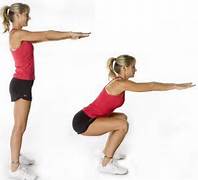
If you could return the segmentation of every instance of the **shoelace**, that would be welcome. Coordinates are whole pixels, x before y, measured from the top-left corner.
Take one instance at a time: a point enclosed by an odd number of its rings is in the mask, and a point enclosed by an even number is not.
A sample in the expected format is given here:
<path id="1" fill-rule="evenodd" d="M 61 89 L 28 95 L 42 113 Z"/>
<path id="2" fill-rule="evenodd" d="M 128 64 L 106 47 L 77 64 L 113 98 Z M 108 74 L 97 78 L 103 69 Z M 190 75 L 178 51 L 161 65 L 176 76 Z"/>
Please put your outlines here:
<path id="1" fill-rule="evenodd" d="M 120 166 L 118 164 L 118 161 L 114 159 L 112 162 L 112 165 L 113 163 L 116 167 Z"/>
<path id="2" fill-rule="evenodd" d="M 127 157 L 123 154 L 118 154 L 120 153 L 116 154 L 115 153 L 115 158 L 120 159 L 125 159 Z"/>
<path id="3" fill-rule="evenodd" d="M 115 160 L 114 160 L 110 163 L 112 163 L 114 169 L 117 170 L 120 168 L 117 161 Z"/>

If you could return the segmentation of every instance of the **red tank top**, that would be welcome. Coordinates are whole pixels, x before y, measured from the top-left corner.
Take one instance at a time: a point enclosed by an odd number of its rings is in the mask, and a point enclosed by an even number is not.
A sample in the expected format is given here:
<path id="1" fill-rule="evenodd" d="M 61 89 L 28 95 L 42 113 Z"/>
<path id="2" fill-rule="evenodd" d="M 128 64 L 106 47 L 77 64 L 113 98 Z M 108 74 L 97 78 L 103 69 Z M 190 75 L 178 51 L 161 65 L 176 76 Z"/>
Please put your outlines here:
<path id="1" fill-rule="evenodd" d="M 34 70 L 34 56 L 33 51 L 34 49 L 32 43 L 28 41 L 22 41 L 20 47 L 15 50 L 11 50 L 11 52 L 15 62 L 15 72 L 13 76 L 18 79 L 30 80 L 34 80 L 35 79 Z"/>
<path id="2" fill-rule="evenodd" d="M 87 107 L 83 108 L 84 113 L 88 115 L 88 116 L 92 118 L 108 116 L 109 115 L 117 108 L 123 105 L 125 100 L 125 92 L 120 93 L 122 94 L 116 95 L 112 95 L 108 94 L 105 88 L 105 86 L 97 98 L 90 104 Z"/>

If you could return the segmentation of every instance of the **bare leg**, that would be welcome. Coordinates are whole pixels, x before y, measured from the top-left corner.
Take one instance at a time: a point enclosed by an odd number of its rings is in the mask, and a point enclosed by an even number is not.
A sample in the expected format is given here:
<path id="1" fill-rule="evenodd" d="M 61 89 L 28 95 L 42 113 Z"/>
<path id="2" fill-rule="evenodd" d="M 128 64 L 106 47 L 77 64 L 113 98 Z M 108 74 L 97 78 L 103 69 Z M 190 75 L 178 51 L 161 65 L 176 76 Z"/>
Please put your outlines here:
<path id="1" fill-rule="evenodd" d="M 123 113 L 113 112 L 115 113 L 112 113 L 110 117 L 115 117 L 121 119 L 123 119 L 127 121 L 127 116 Z M 106 143 L 105 147 L 103 151 L 103 152 L 106 156 L 106 150 L 109 145 L 109 144 L 111 141 L 111 139 L 113 135 L 115 132 L 116 131 L 111 131 L 113 132 L 110 132 Z"/>
<path id="2" fill-rule="evenodd" d="M 128 130 L 128 122 L 124 118 L 113 116 L 108 116 L 110 117 L 105 117 L 97 118 L 89 127 L 86 132 L 82 133 L 82 135 L 91 136 L 95 136 L 104 134 L 108 132 L 111 132 L 110 138 L 108 140 L 105 149 L 105 156 L 102 163 L 104 167 L 109 161 L 110 161 L 114 154 L 116 150 L 119 146 L 123 140 Z"/>
<path id="3" fill-rule="evenodd" d="M 22 138 L 26 128 L 28 117 L 31 105 L 31 101 L 29 101 L 22 99 L 20 99 L 16 101 L 14 105 L 14 125 L 10 141 L 11 153 L 11 171 L 15 171 L 18 168 L 19 164 L 19 158 L 22 142 Z"/>

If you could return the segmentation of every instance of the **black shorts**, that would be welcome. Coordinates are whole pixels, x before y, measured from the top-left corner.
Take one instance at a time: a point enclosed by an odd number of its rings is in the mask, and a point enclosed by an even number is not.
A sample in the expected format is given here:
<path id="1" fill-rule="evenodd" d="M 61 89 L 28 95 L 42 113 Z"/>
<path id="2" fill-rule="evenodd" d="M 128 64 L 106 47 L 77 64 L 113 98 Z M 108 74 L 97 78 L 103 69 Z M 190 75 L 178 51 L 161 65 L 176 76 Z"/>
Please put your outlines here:
<path id="1" fill-rule="evenodd" d="M 17 100 L 21 98 L 29 101 L 32 101 L 32 88 L 34 80 L 25 80 L 13 78 L 12 79 L 10 83 L 9 88 L 11 99 L 12 102 Z"/>
<path id="2" fill-rule="evenodd" d="M 95 118 L 91 118 L 85 114 L 83 110 L 81 110 L 76 114 L 75 115 L 73 119 L 72 125 L 74 130 L 79 134 L 80 134 L 86 131 L 91 123 L 94 122 Z"/>

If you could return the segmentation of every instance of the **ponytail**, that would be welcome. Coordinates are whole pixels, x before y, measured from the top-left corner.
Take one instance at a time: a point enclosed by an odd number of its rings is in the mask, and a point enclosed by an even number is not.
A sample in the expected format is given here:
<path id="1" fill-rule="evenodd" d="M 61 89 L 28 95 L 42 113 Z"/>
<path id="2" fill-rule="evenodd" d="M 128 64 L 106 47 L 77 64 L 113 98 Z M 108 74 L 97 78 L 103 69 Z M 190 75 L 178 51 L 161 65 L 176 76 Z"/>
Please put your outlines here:
<path id="1" fill-rule="evenodd" d="M 108 75 L 109 79 L 117 77 L 116 76 L 116 71 L 115 73 L 114 69 L 113 65 L 114 67 L 114 63 L 116 60 L 117 59 L 112 57 L 108 59 L 107 64 L 107 68 L 109 72 L 109 73 Z"/>
<path id="2" fill-rule="evenodd" d="M 4 6 L 1 10 L 1 15 L 3 19 L 3 22 L 2 23 L 4 27 L 4 33 L 8 31 L 9 31 L 10 27 L 10 19 L 8 14 L 10 13 L 8 12 L 10 8 L 10 6 Z"/>
<path id="3" fill-rule="evenodd" d="M 27 4 L 19 3 L 15 3 L 8 6 L 4 6 L 1 10 L 1 15 L 3 19 L 3 22 L 2 23 L 4 27 L 4 33 L 10 30 L 10 22 L 14 23 L 14 15 L 17 13 L 22 14 L 24 12 L 28 12 L 29 14 L 30 9 L 28 5 Z"/>

